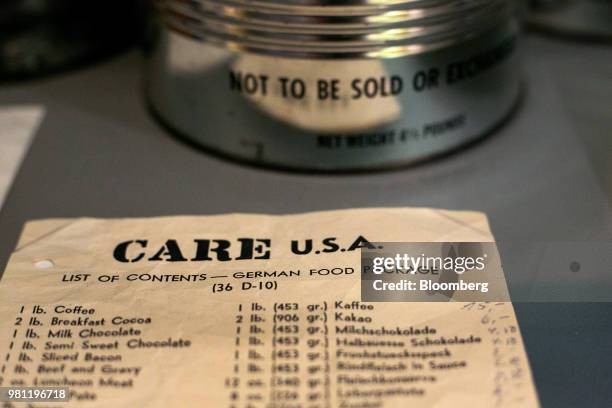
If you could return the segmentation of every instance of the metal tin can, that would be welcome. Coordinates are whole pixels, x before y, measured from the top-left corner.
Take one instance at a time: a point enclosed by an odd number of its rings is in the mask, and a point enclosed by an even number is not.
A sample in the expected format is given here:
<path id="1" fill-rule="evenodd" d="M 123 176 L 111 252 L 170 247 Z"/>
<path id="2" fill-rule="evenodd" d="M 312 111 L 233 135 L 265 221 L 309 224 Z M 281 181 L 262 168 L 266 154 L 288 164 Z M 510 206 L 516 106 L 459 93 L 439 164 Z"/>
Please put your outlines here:
<path id="1" fill-rule="evenodd" d="M 380 168 L 417 162 L 456 149 L 488 133 L 503 121 L 518 100 L 520 83 L 516 57 L 518 26 L 512 0 L 405 0 L 371 1 L 347 0 L 338 5 L 298 0 L 168 0 L 158 2 L 156 27 L 148 52 L 147 93 L 153 111 L 169 127 L 199 145 L 231 157 L 254 163 L 294 169 L 336 171 Z"/>

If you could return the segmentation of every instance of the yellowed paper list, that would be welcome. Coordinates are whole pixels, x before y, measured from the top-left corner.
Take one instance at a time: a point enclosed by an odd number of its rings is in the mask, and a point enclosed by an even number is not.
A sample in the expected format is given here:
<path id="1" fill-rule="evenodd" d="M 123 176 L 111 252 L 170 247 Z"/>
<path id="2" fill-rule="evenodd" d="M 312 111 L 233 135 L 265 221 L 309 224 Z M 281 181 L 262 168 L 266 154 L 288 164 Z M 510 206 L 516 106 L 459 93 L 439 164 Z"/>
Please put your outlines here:
<path id="1" fill-rule="evenodd" d="M 538 400 L 512 303 L 474 303 L 366 303 L 360 301 L 360 248 L 366 242 L 485 242 L 493 240 L 484 214 L 426 209 L 390 208 L 345 210 L 277 216 L 242 214 L 125 219 L 43 220 L 28 223 L 0 283 L 0 385 L 4 387 L 66 387 L 71 401 L 62 403 L 34 403 L 30 406 L 117 407 L 538 407 Z"/>

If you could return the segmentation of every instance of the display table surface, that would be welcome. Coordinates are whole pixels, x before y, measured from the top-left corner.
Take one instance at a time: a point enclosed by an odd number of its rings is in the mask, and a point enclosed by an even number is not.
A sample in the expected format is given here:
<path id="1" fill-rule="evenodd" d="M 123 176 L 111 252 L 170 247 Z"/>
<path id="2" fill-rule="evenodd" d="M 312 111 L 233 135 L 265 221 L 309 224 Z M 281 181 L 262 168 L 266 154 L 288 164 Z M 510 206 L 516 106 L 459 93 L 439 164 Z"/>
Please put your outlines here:
<path id="1" fill-rule="evenodd" d="M 532 36 L 524 40 L 525 100 L 513 119 L 495 134 L 465 151 L 420 166 L 393 171 L 336 176 L 279 172 L 252 167 L 210 156 L 172 137 L 151 118 L 143 101 L 140 54 L 135 51 L 88 68 L 41 80 L 0 86 L 0 108 L 18 105 L 43 105 L 46 113 L 0 214 L 0 266 L 3 270 L 25 220 L 55 217 L 136 217 L 178 214 L 212 214 L 232 212 L 284 213 L 353 207 L 420 206 L 484 211 L 488 216 L 501 253 L 510 289 L 515 299 L 526 299 L 536 285 L 579 289 L 580 295 L 572 302 L 541 293 L 540 302 L 515 302 L 515 306 L 543 407 L 612 407 L 612 303 L 587 303 L 591 299 L 612 298 L 612 267 L 594 270 L 585 267 L 576 274 L 567 267 L 575 255 L 567 252 L 554 276 L 537 275 L 526 253 L 533 253 L 533 242 L 556 247 L 574 242 L 595 244 L 612 240 L 612 46 L 571 43 Z"/>

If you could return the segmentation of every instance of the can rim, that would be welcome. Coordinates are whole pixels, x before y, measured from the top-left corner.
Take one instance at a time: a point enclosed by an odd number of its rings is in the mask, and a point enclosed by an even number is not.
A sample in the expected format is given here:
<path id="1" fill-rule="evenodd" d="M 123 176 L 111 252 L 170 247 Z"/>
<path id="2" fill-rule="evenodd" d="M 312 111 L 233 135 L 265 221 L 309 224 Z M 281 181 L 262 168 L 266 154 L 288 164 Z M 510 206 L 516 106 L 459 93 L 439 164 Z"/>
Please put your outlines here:
<path id="1" fill-rule="evenodd" d="M 475 0 L 469 3 L 471 8 L 457 10 L 447 9 L 439 15 L 423 14 L 428 16 L 417 19 L 409 15 L 407 20 L 386 19 L 388 12 L 376 15 L 331 17 L 255 13 L 238 13 L 221 7 L 212 11 L 204 11 L 196 8 L 174 7 L 173 3 L 186 3 L 186 0 L 164 0 L 165 6 L 160 4 L 158 10 L 159 21 L 169 29 L 194 40 L 208 42 L 234 51 L 302 58 L 394 58 L 427 52 L 465 41 L 497 26 L 516 22 L 514 17 L 516 10 L 511 0 Z M 198 4 L 211 3 L 211 0 L 197 0 Z M 218 3 L 236 0 L 219 0 Z"/>

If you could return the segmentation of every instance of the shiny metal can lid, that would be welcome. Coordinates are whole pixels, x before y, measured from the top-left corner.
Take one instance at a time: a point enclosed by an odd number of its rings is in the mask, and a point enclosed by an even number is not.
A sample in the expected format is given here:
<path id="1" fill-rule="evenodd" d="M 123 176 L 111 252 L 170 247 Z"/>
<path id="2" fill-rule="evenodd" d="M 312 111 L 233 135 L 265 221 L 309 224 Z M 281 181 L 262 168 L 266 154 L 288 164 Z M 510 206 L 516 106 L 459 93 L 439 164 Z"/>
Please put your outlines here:
<path id="1" fill-rule="evenodd" d="M 237 50 L 286 56 L 336 59 L 361 57 L 374 58 L 395 58 L 400 56 L 420 53 L 447 46 L 475 36 L 508 20 L 514 11 L 512 2 L 505 0 L 435 1 L 416 0 L 392 2 L 388 4 L 354 3 L 339 6 L 335 5 L 295 3 L 250 2 L 245 0 L 223 1 L 200 0 L 187 2 L 180 0 L 166 0 L 157 2 L 163 21 L 171 29 L 198 40 L 211 42 Z"/>

